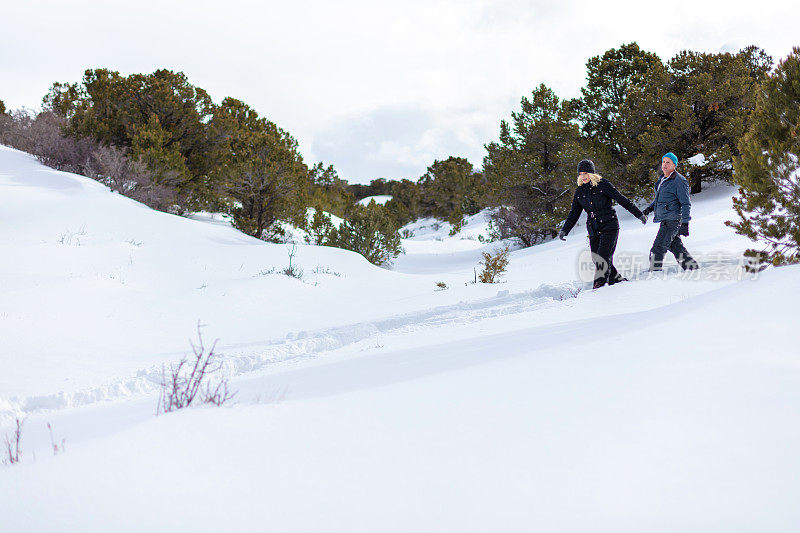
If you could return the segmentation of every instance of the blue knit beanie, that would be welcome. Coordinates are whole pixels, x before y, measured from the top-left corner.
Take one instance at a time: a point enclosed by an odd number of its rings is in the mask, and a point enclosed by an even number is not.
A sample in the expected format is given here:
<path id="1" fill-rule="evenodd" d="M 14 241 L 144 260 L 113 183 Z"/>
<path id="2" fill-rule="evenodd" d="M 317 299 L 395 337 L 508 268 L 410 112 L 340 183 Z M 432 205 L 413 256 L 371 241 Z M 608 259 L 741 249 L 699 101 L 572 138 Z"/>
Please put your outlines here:
<path id="1" fill-rule="evenodd" d="M 672 160 L 675 166 L 679 165 L 678 164 L 678 160 L 677 156 L 673 153 L 669 152 L 662 156 L 662 161 L 664 157 L 665 158 L 668 158 Z"/>

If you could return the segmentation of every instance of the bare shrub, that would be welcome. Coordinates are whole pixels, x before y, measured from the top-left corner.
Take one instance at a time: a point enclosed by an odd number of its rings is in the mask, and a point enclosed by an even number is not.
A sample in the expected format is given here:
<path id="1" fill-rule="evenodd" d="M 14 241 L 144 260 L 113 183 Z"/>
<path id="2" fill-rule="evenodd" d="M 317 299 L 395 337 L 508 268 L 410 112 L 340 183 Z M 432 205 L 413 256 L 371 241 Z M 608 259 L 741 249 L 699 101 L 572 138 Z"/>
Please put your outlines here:
<path id="1" fill-rule="evenodd" d="M 59 452 L 63 453 L 65 450 L 65 439 L 62 438 L 60 445 L 57 443 L 53 433 L 53 429 L 50 423 L 48 421 L 47 426 L 49 433 L 52 447 L 54 455 L 58 455 Z"/>
<path id="2" fill-rule="evenodd" d="M 302 280 L 304 273 L 302 268 L 298 266 L 293 264 L 293 259 L 296 253 L 296 245 L 292 244 L 291 250 L 288 250 L 289 263 L 288 267 L 283 270 L 283 273 L 288 276 L 293 277 L 297 279 Z"/>
<path id="3" fill-rule="evenodd" d="M 3 460 L 4 464 L 11 465 L 19 462 L 22 455 L 21 444 L 21 437 L 24 421 L 16 417 L 15 422 L 16 426 L 11 435 L 6 435 L 5 439 L 6 451 Z"/>
<path id="4" fill-rule="evenodd" d="M 267 390 L 264 394 L 260 394 L 255 397 L 254 403 L 258 404 L 275 405 L 282 403 L 285 399 L 289 390 L 288 385 L 280 388 L 275 388 Z"/>
<path id="5" fill-rule="evenodd" d="M 221 375 L 224 366 L 215 352 L 216 340 L 208 350 L 204 344 L 201 331 L 202 327 L 199 323 L 197 327 L 198 341 L 197 345 L 190 341 L 193 354 L 191 358 L 184 357 L 175 365 L 170 365 L 169 370 L 162 368 L 162 379 L 157 414 L 170 412 L 197 404 L 210 404 L 218 406 L 222 406 L 232 401 L 236 394 L 229 391 L 227 378 Z"/>
<path id="6" fill-rule="evenodd" d="M 329 267 L 321 265 L 317 265 L 312 271 L 312 273 L 317 274 L 326 274 L 331 275 L 337 277 L 342 277 L 341 273 L 333 270 Z"/>
<path id="7" fill-rule="evenodd" d="M 37 114 L 30 110 L 22 109 L 0 116 L 0 143 L 31 154 L 48 167 L 85 176 L 99 181 L 114 191 L 134 199 L 154 209 L 171 212 L 175 212 L 177 199 L 173 173 L 166 172 L 157 180 L 142 160 L 130 157 L 127 150 L 119 147 L 105 145 L 86 137 L 79 138 L 63 134 L 68 120 L 53 111 L 44 111 Z"/>
<path id="8" fill-rule="evenodd" d="M 89 166 L 93 151 L 99 146 L 96 142 L 86 138 L 80 139 L 64 135 L 63 131 L 67 123 L 66 119 L 50 111 L 41 112 L 37 114 L 28 109 L 20 109 L 0 118 L 0 142 L 19 150 L 32 154 L 45 165 L 54 169 L 89 176 Z"/>
<path id="9" fill-rule="evenodd" d="M 32 111 L 25 109 L 19 109 L 0 116 L 0 143 L 22 151 L 31 152 L 33 145 L 33 140 L 30 131 L 30 126 L 35 116 Z"/>
<path id="10" fill-rule="evenodd" d="M 533 246 L 557 235 L 557 225 L 567 215 L 558 204 L 569 189 L 562 190 L 551 184 L 542 188 L 529 185 L 515 185 L 506 191 L 505 205 L 493 210 L 488 216 L 490 224 L 492 240 L 503 240 L 513 238 L 525 247 Z"/>
<path id="11" fill-rule="evenodd" d="M 482 252 L 483 261 L 478 264 L 483 264 L 483 269 L 478 276 L 478 280 L 482 283 L 498 283 L 500 277 L 504 274 L 509 262 L 508 256 L 510 251 L 507 245 L 505 247 L 492 253 L 486 252 Z"/>
<path id="12" fill-rule="evenodd" d="M 85 226 L 80 229 L 76 231 L 67 230 L 61 233 L 57 241 L 60 244 L 71 246 L 81 246 L 80 238 L 86 236 L 86 231 Z"/>
<path id="13" fill-rule="evenodd" d="M 65 136 L 62 132 L 67 123 L 66 119 L 52 112 L 41 112 L 31 122 L 31 130 L 32 146 L 30 152 L 41 162 L 47 166 L 58 170 L 85 175 L 89 175 L 89 167 L 93 151 L 98 148 L 99 144 L 89 138 L 77 138 Z"/>

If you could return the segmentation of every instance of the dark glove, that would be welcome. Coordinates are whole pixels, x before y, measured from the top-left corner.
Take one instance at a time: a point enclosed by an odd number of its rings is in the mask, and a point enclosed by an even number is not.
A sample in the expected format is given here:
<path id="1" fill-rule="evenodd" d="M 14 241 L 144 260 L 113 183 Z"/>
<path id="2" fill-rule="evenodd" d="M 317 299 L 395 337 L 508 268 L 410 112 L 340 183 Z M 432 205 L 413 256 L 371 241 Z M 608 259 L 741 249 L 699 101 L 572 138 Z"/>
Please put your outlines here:
<path id="1" fill-rule="evenodd" d="M 679 235 L 688 237 L 689 235 L 689 226 L 688 222 L 686 223 L 681 223 L 679 230 Z"/>
<path id="2" fill-rule="evenodd" d="M 642 213 L 646 216 L 653 212 L 653 208 L 650 206 L 649 206 L 643 210 Z"/>
<path id="3" fill-rule="evenodd" d="M 568 235 L 562 230 L 561 230 L 558 235 L 558 238 L 563 241 L 567 240 L 566 239 L 566 235 Z"/>
<path id="4" fill-rule="evenodd" d="M 641 220 L 642 224 L 646 224 L 648 219 L 647 215 L 646 214 L 642 214 L 642 216 L 638 218 Z"/>

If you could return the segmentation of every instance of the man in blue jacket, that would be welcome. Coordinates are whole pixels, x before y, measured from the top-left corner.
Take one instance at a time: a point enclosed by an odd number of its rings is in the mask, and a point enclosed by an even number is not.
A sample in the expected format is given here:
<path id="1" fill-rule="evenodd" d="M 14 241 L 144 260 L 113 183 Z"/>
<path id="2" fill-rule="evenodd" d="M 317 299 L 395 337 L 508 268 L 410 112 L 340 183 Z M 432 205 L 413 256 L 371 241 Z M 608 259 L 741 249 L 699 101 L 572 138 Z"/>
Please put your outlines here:
<path id="1" fill-rule="evenodd" d="M 698 269 L 698 265 L 682 243 L 681 236 L 688 236 L 691 204 L 689 196 L 689 185 L 685 177 L 676 171 L 678 159 L 674 153 L 670 152 L 663 156 L 661 165 L 663 174 L 655 185 L 655 199 L 643 212 L 644 216 L 655 211 L 654 222 L 660 222 L 660 226 L 652 247 L 650 251 L 650 271 L 662 271 L 663 259 L 667 250 L 671 252 L 684 270 Z"/>

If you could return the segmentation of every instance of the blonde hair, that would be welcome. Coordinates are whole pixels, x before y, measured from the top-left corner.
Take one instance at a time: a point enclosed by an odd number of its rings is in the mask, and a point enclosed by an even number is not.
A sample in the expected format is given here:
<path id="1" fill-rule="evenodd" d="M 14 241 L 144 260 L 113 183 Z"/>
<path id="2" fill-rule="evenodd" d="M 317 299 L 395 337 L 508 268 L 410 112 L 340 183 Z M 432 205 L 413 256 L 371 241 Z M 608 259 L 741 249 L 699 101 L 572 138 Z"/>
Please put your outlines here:
<path id="1" fill-rule="evenodd" d="M 603 179 L 599 174 L 593 173 L 587 173 L 590 179 L 591 186 L 597 186 L 599 182 Z M 579 186 L 583 184 L 581 175 L 579 173 L 577 180 L 577 185 Z"/>

